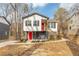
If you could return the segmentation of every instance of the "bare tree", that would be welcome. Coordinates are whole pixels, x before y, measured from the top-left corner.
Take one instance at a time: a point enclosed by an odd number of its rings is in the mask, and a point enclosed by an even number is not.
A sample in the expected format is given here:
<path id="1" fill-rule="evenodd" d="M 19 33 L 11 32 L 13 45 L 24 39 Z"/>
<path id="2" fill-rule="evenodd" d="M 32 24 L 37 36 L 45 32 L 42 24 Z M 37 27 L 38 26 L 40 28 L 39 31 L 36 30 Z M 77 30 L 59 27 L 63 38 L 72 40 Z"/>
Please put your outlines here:
<path id="1" fill-rule="evenodd" d="M 28 9 L 27 4 L 19 4 L 13 3 L 15 4 L 10 3 L 10 4 L 12 7 L 15 13 L 15 21 L 16 27 L 15 31 L 16 35 L 15 33 L 16 37 L 16 39 L 21 39 L 21 35 L 22 31 L 21 33 L 22 29 L 22 18 L 26 13 L 27 15 Z"/>
<path id="2" fill-rule="evenodd" d="M 57 18 L 58 24 L 58 33 L 61 37 L 61 35 L 65 36 L 66 33 L 65 33 L 67 29 L 67 25 L 66 20 L 67 20 L 68 12 L 63 8 L 59 8 L 56 13 L 55 18 L 56 20 Z"/>

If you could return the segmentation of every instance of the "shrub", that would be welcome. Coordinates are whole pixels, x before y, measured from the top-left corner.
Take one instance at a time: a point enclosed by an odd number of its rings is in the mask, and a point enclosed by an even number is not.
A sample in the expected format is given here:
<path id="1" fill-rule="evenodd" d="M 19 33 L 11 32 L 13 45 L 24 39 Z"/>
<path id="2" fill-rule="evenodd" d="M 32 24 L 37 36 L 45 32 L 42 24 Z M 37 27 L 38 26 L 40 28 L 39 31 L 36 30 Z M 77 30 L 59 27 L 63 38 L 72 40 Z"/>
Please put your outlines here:
<path id="1" fill-rule="evenodd" d="M 49 41 L 50 40 L 55 40 L 55 39 L 54 35 L 50 35 Z"/>
<path id="2" fill-rule="evenodd" d="M 56 38 L 57 40 L 61 39 L 61 36 L 59 35 L 58 34 Z"/>
<path id="3" fill-rule="evenodd" d="M 26 40 L 28 39 L 22 39 L 19 41 L 24 42 L 28 41 Z"/>

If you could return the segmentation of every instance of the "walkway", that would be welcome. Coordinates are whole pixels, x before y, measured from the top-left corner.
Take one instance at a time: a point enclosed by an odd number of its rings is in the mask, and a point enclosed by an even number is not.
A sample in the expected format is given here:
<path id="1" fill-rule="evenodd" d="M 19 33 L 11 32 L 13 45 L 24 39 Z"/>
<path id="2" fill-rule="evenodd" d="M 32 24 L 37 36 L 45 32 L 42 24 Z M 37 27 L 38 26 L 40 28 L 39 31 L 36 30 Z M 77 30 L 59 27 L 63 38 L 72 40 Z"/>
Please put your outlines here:
<path id="1" fill-rule="evenodd" d="M 36 42 L 32 42 L 34 43 L 28 41 L 23 43 L 20 42 L 20 43 L 16 40 L 5 40 L 7 41 L 1 40 L 0 43 L 0 47 L 3 47 L 8 45 L 19 44 L 38 44 L 43 42 L 38 42 L 40 43 Z M 68 41 L 67 39 L 62 38 L 62 40 L 49 41 L 45 42 L 46 43 L 53 42 L 57 42 Z M 17 42 L 19 43 L 16 43 Z"/>
<path id="2" fill-rule="evenodd" d="M 15 43 L 19 41 L 16 40 L 5 40 L 7 41 L 3 41 L 0 43 L 0 47 L 3 47 L 9 45 L 15 44 Z"/>

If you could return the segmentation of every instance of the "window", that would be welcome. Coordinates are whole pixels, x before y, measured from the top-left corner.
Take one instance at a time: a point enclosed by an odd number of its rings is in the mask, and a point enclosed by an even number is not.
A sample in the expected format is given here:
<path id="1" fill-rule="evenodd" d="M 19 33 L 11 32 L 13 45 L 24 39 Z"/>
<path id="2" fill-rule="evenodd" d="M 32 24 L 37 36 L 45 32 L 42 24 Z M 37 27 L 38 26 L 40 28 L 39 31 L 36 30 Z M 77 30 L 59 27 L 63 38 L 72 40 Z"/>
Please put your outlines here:
<path id="1" fill-rule="evenodd" d="M 33 25 L 34 26 L 39 26 L 39 21 L 34 20 Z"/>
<path id="2" fill-rule="evenodd" d="M 31 26 L 31 21 L 27 20 L 26 22 L 26 26 Z"/>
<path id="3" fill-rule="evenodd" d="M 71 31 L 71 26 L 69 28 Z"/>
<path id="4" fill-rule="evenodd" d="M 51 28 L 56 28 L 56 23 L 54 22 L 55 23 L 51 23 Z"/>

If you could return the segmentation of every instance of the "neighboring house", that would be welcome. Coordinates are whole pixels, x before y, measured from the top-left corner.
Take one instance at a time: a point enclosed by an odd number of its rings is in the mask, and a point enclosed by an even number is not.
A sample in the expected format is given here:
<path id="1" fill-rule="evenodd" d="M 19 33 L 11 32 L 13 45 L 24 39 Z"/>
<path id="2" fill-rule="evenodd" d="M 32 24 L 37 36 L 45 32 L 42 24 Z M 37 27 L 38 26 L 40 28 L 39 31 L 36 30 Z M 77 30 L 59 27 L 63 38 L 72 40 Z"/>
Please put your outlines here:
<path id="1" fill-rule="evenodd" d="M 67 21 L 68 23 L 68 35 L 79 35 L 79 4 L 73 4 L 75 5 L 71 6 L 69 13 L 70 13 Z"/>
<path id="2" fill-rule="evenodd" d="M 9 28 L 10 24 L 6 19 L 4 16 L 0 16 L 0 39 L 8 39 L 9 37 Z"/>
<path id="3" fill-rule="evenodd" d="M 36 41 L 43 40 L 47 40 L 48 38 L 48 36 L 49 32 L 48 34 L 49 30 L 48 32 L 49 28 L 51 31 L 57 32 L 57 23 L 55 22 L 49 21 L 49 18 L 43 15 L 36 13 L 32 13 L 34 14 L 31 14 L 27 16 L 23 17 L 23 30 L 25 34 L 25 38 L 31 41 L 35 41 L 36 39 Z"/>
<path id="4" fill-rule="evenodd" d="M 54 32 L 57 32 L 57 28 L 58 22 L 55 20 L 51 20 L 53 19 L 49 20 L 48 21 L 48 29 L 49 29 Z"/>
<path id="5" fill-rule="evenodd" d="M 79 35 L 79 12 L 75 13 L 69 18 L 68 23 L 68 34 L 71 35 Z"/>
<path id="6" fill-rule="evenodd" d="M 55 37 L 55 39 L 58 33 L 58 24 L 57 20 L 50 19 L 49 21 L 48 19 L 48 31 L 47 29 L 48 33 L 48 39 L 53 38 Z"/>

